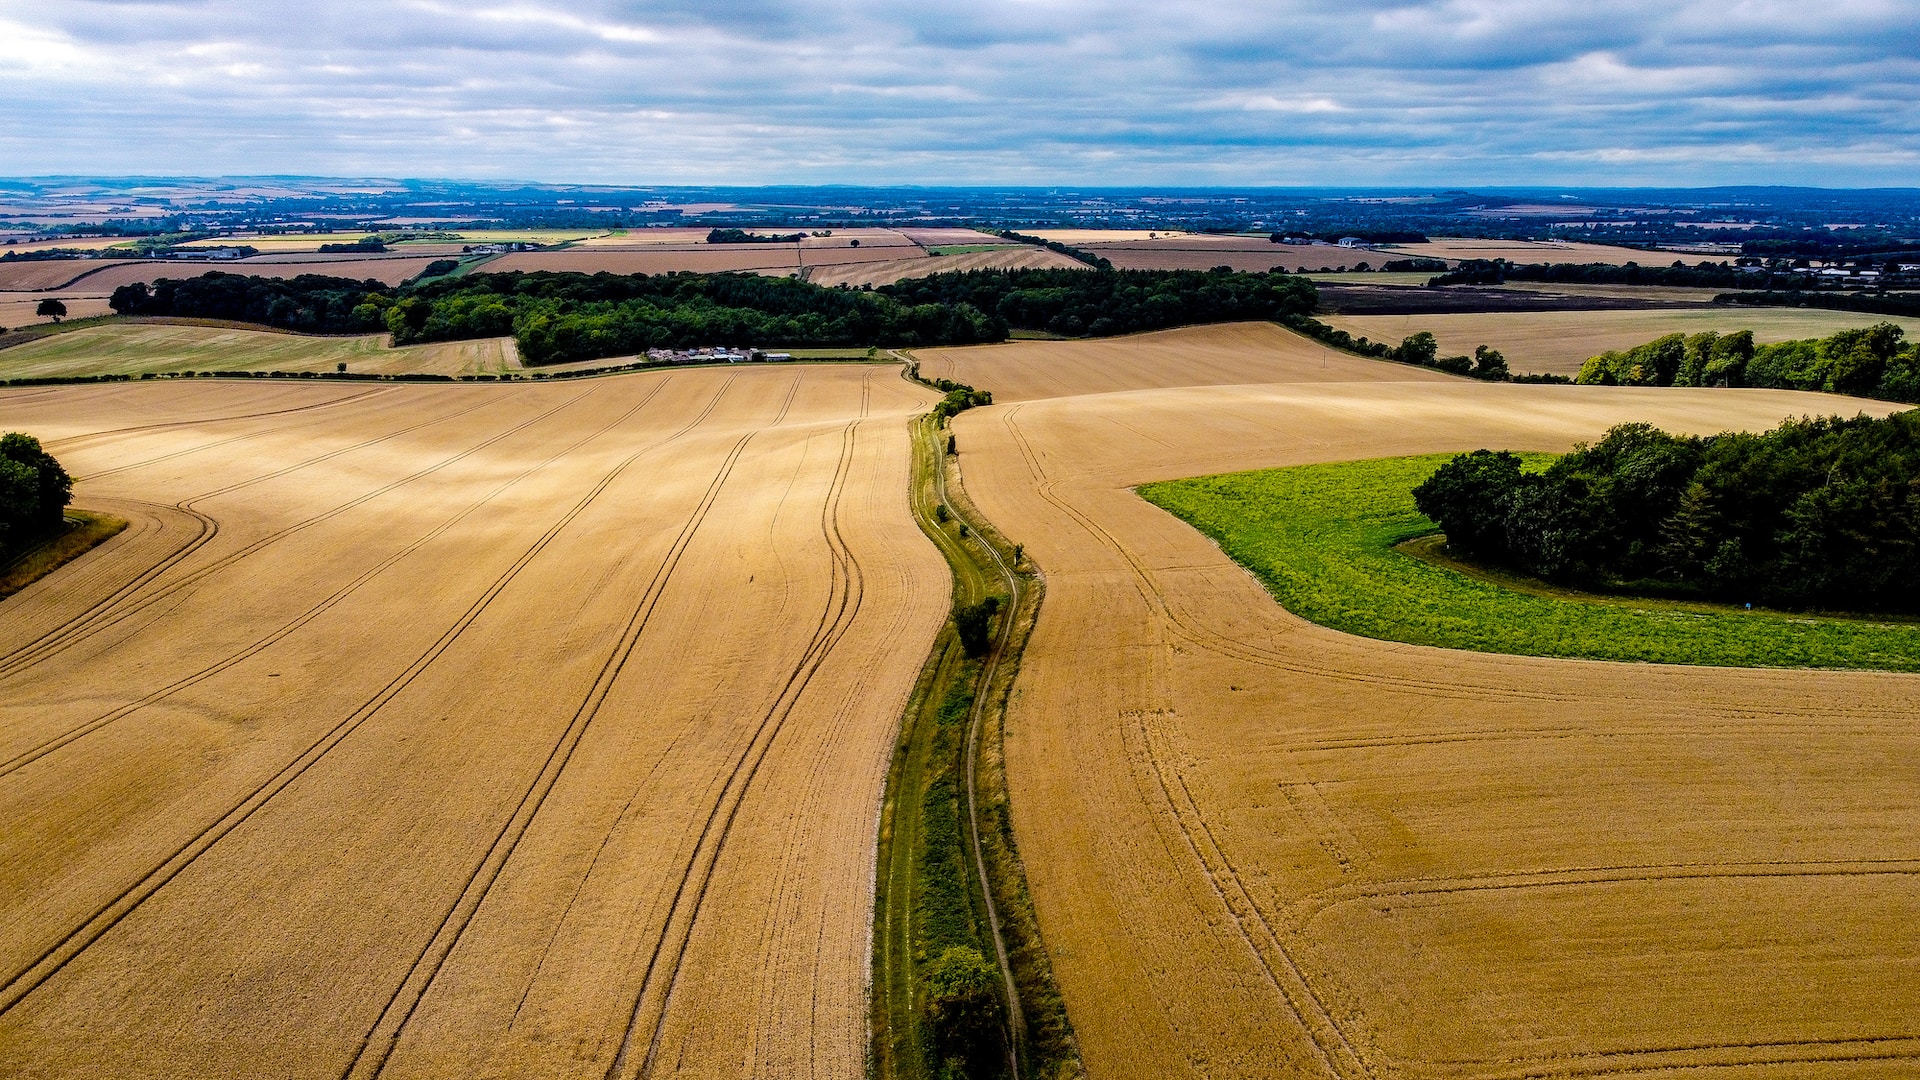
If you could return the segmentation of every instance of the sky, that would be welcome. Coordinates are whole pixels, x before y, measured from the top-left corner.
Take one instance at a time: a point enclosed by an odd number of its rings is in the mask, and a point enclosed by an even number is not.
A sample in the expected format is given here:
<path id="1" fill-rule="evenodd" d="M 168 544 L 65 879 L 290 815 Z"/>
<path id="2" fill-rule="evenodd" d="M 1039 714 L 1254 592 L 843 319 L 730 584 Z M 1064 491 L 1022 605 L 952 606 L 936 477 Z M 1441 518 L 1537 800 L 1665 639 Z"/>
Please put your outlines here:
<path id="1" fill-rule="evenodd" d="M 1512 184 L 1618 186 L 1796 184 L 1832 187 L 1920 185 L 1920 1 L 1910 0 L 1209 0 L 659 0 L 305 0 L 0 0 L 0 174 L 303 175 L 461 178 L 628 184 L 840 183 L 1226 186 Z"/>

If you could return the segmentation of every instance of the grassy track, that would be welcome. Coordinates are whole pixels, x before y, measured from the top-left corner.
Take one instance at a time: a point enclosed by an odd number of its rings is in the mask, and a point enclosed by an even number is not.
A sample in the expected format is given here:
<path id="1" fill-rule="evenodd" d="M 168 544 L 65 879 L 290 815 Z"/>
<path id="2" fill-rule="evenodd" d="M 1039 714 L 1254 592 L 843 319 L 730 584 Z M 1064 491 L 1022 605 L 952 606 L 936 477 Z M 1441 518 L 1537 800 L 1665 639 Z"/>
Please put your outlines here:
<path id="1" fill-rule="evenodd" d="M 1920 670 L 1920 623 L 1797 615 L 1716 605 L 1579 594 L 1454 568 L 1440 560 L 1417 558 L 1395 545 L 1435 532 L 1435 525 L 1415 509 L 1410 491 L 1452 455 L 1429 455 L 1257 471 L 1143 485 L 1139 495 L 1197 527 L 1261 580 L 1278 601 L 1294 614 L 1341 631 L 1379 639 L 1497 653 L 1702 665 Z"/>
<path id="2" fill-rule="evenodd" d="M 881 821 L 875 921 L 872 1074 L 887 1079 L 932 1077 L 937 1064 L 928 1051 L 919 968 L 949 946 L 970 945 L 1000 967 L 1013 1041 L 1007 1069 L 1014 1076 L 1063 1077 L 1082 1073 L 1033 915 L 1011 834 L 999 744 L 1004 705 L 1040 599 L 1039 578 L 1015 561 L 1013 550 L 948 483 L 951 461 L 944 452 L 944 433 L 930 416 L 915 420 L 911 503 L 916 519 L 953 568 L 956 605 L 999 595 L 1003 603 L 990 653 L 979 662 L 966 658 L 951 622 L 942 630 L 909 703 L 890 776 Z"/>
<path id="3" fill-rule="evenodd" d="M 69 527 L 33 547 L 0 561 L 0 599 L 10 596 L 76 558 L 125 529 L 129 523 L 124 519 L 90 512 L 69 510 L 66 515 Z"/>

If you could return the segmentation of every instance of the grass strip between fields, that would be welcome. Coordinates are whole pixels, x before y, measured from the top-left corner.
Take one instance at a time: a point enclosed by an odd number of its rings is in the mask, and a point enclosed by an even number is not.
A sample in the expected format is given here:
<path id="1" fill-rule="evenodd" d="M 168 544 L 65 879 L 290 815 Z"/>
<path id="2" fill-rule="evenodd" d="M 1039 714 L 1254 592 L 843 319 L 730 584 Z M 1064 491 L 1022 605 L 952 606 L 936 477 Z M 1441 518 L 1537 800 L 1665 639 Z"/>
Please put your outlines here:
<path id="1" fill-rule="evenodd" d="M 924 967 L 951 946 L 971 946 L 1001 970 L 1003 982 L 1011 985 L 1017 1073 L 1025 1077 L 1076 1077 L 1085 1075 L 1038 930 L 1012 834 L 1000 745 L 1005 706 L 1041 599 L 1041 580 L 963 496 L 945 447 L 946 432 L 930 414 L 913 421 L 912 511 L 954 571 L 954 604 L 973 604 L 991 595 L 1003 598 L 992 650 L 980 660 L 967 658 L 951 621 L 942 630 L 909 701 L 889 776 L 880 829 L 876 886 L 871 1075 L 886 1080 L 919 1080 L 940 1075 L 925 1019 Z"/>
<path id="2" fill-rule="evenodd" d="M 1453 455 L 1439 454 L 1243 472 L 1141 485 L 1137 494 L 1194 526 L 1255 575 L 1284 607 L 1298 616 L 1340 631 L 1378 639 L 1494 653 L 1678 664 L 1920 671 L 1920 623 L 1739 609 L 1722 605 L 1578 593 L 1463 566 L 1403 543 L 1436 533 L 1436 525 L 1416 510 L 1410 491 Z M 1524 455 L 1537 467 L 1549 455 Z"/>
<path id="3" fill-rule="evenodd" d="M 129 522 L 118 517 L 70 509 L 66 514 L 67 527 L 60 532 L 0 562 L 0 599 L 6 598 L 89 551 L 126 528 Z"/>

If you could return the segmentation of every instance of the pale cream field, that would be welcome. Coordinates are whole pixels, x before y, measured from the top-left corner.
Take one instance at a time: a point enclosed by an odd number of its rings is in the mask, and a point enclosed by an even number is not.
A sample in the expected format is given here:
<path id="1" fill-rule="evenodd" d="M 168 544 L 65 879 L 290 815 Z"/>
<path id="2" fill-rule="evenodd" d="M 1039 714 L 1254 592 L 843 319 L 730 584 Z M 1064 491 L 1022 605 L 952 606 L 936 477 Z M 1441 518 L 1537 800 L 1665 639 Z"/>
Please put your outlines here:
<path id="1" fill-rule="evenodd" d="M 1797 413 L 1891 411 L 1886 404 L 1784 392 L 1487 385 L 1346 357 L 1334 382 L 1308 347 L 1274 349 L 1264 385 L 1178 387 L 1159 336 L 1132 366 L 1116 351 L 1090 370 L 1089 393 L 976 408 L 954 422 L 968 495 L 1045 574 L 1046 597 L 1012 697 L 1005 748 L 1014 829 L 1055 970 L 1091 1077 L 1519 1078 L 1604 1076 L 1889 1077 L 1912 1075 L 1920 1046 L 1920 679 L 1909 675 L 1657 667 L 1454 652 L 1350 637 L 1297 620 L 1199 533 L 1131 494 L 1140 482 L 1270 466 L 1492 447 L 1557 451 L 1629 419 L 1692 432 L 1764 428 Z M 947 372 L 1019 398 L 998 347 L 947 359 Z M 1117 384 L 1171 386 L 1111 393 Z"/>
<path id="2" fill-rule="evenodd" d="M 292 257 L 282 260 L 262 258 L 216 262 L 172 262 L 160 260 L 116 264 L 74 280 L 69 287 L 92 292 L 109 291 L 121 285 L 169 278 L 177 280 L 198 277 L 210 272 L 290 279 L 307 273 L 356 280 L 377 280 L 389 286 L 397 285 L 419 275 L 435 258 L 428 256 L 364 256 L 356 258 L 313 261 Z"/>
<path id="3" fill-rule="evenodd" d="M 332 372 L 343 362 L 350 373 L 472 375 L 524 370 L 512 338 L 490 338 L 390 347 L 386 335 L 318 336 L 214 326 L 116 321 L 54 334 L 0 351 L 0 379 L 64 377 L 194 371 L 247 371 Z"/>
<path id="4" fill-rule="evenodd" d="M 581 383 L 454 386 L 182 382 L 0 390 L 1 427 L 36 432 L 79 477 L 77 505 L 125 515 L 131 529 L 1 604 L 0 610 L 0 1057 L 8 1077 L 410 1077 L 859 1076 L 865 1059 L 873 847 L 882 786 L 904 700 L 949 604 L 949 571 L 908 515 L 908 419 L 934 400 L 883 366 L 813 366 L 636 374 Z"/>
<path id="5" fill-rule="evenodd" d="M 1732 332 L 1750 329 L 1760 343 L 1827 336 L 1843 329 L 1890 321 L 1905 327 L 1910 335 L 1920 330 L 1920 320 L 1822 309 L 1715 307 L 1693 308 L 1402 315 L 1319 315 L 1320 320 L 1357 336 L 1393 343 L 1422 329 L 1436 334 L 1440 355 L 1470 354 L 1481 343 L 1501 350 L 1513 371 L 1575 374 L 1588 357 L 1610 350 L 1625 349 L 1671 333 Z"/>
<path id="6" fill-rule="evenodd" d="M 1524 241 L 1492 239 L 1436 237 L 1424 243 L 1370 245 L 1371 249 L 1395 258 L 1424 257 L 1453 261 L 1504 259 L 1517 264 L 1555 263 L 1603 263 L 1618 265 L 1634 262 L 1642 266 L 1665 266 L 1680 258 L 1691 265 L 1701 261 L 1726 262 L 1731 256 L 1695 255 L 1661 251 L 1649 251 L 1608 245 L 1566 241 Z"/>
<path id="7" fill-rule="evenodd" d="M 0 327 L 17 328 L 31 325 L 51 323 L 53 319 L 36 314 L 39 303 L 48 298 L 47 294 L 33 294 L 26 296 L 6 296 L 0 293 Z M 65 304 L 68 310 L 63 319 L 74 319 L 111 314 L 107 295 L 60 292 L 51 295 Z M 4 353 L 0 353 L 0 367 L 4 366 Z"/>

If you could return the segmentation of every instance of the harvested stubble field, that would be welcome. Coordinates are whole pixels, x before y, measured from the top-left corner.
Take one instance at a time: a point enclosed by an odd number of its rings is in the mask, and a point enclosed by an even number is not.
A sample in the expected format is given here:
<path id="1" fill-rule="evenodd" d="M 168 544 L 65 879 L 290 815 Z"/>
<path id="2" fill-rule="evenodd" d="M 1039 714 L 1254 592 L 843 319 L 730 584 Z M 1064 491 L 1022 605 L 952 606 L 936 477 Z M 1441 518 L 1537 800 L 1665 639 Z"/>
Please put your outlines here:
<path id="1" fill-rule="evenodd" d="M 1356 336 L 1394 343 L 1419 330 L 1435 333 L 1441 355 L 1471 354 L 1476 346 L 1486 344 L 1502 351 L 1513 371 L 1575 375 L 1587 358 L 1609 350 L 1625 349 L 1671 333 L 1728 332 L 1752 330 L 1758 343 L 1828 336 L 1840 330 L 1888 321 L 1903 325 L 1910 335 L 1920 330 L 1920 319 L 1816 309 L 1727 307 L 1657 308 L 1634 310 L 1551 310 L 1520 312 L 1482 312 L 1405 315 L 1320 315 L 1323 321 Z"/>
<path id="2" fill-rule="evenodd" d="M 1354 365 L 1351 356 L 1269 323 L 1255 322 L 1184 328 L 1114 338 L 1056 342 L 1016 341 L 981 347 L 930 348 L 915 350 L 924 378 L 944 378 L 990 390 L 1001 403 L 1176 386 L 1253 384 L 1280 381 L 1451 380 L 1440 373 L 1382 364 Z"/>
<path id="3" fill-rule="evenodd" d="M 1479 385 L 1346 357 L 1347 382 L 1331 382 L 1303 348 L 1295 369 L 1258 386 L 1191 387 L 1035 400 L 968 411 L 954 422 L 970 496 L 1046 573 L 1048 595 L 1007 716 L 1006 758 L 1015 832 L 1058 978 L 1092 1077 L 1521 1077 L 1719 1073 L 1745 1077 L 1906 1076 L 1920 1055 L 1920 780 L 1920 677 L 1890 674 L 1666 667 L 1464 653 L 1351 637 L 1294 618 L 1199 533 L 1130 492 L 1140 483 L 1251 468 L 1500 446 L 1556 452 L 1628 419 L 1691 432 L 1770 427 L 1784 416 L 1884 406 L 1786 392 Z M 1172 380 L 1164 355 L 1138 362 L 1139 382 Z"/>
<path id="4" fill-rule="evenodd" d="M 992 250 L 950 255 L 925 256 L 809 269 L 807 280 L 819 285 L 882 286 L 910 278 L 924 277 L 932 274 L 978 270 L 1051 269 L 1089 269 L 1086 264 L 1047 249 L 1026 245 L 997 247 Z"/>
<path id="5" fill-rule="evenodd" d="M 350 373 L 466 375 L 523 370 L 512 338 L 492 338 L 389 348 L 385 335 L 317 336 L 227 327 L 136 322 L 115 322 L 54 334 L 0 351 L 0 379 L 74 377 L 191 371 L 335 371 L 337 363 L 346 362 Z"/>
<path id="6" fill-rule="evenodd" d="M 78 500 L 133 520 L 121 536 L 5 602 L 0 627 L 0 814 L 0 1070 L 10 1076 L 581 1077 L 668 1075 L 857 1076 L 866 1050 L 866 984 L 876 811 L 901 707 L 947 606 L 949 572 L 907 513 L 907 418 L 933 399 L 884 368 L 810 366 L 646 374 L 564 385 L 456 386 L 176 383 L 0 390 L 7 425 L 38 432 L 81 479 Z"/>

